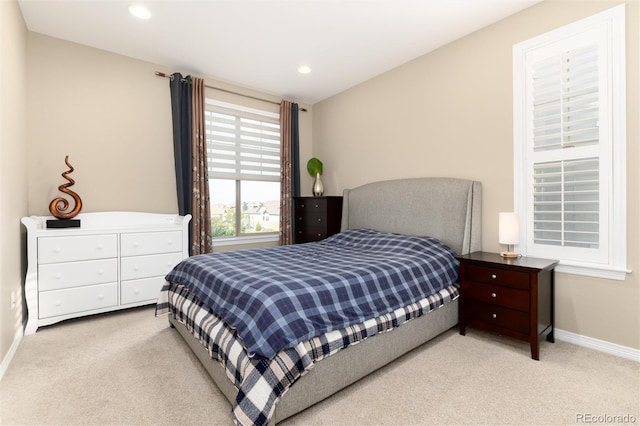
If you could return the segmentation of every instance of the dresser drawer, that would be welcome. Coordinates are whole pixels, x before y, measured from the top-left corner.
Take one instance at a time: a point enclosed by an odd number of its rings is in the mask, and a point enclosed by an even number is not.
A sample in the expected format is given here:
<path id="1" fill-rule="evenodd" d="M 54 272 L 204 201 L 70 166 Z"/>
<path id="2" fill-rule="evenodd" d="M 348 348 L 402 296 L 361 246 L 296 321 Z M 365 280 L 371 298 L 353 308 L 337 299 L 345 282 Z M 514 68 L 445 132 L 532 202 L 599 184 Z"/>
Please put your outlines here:
<path id="1" fill-rule="evenodd" d="M 45 264 L 38 266 L 39 281 L 38 286 L 39 291 L 45 291 L 89 285 L 113 282 L 118 281 L 118 264 L 116 258 L 107 259 L 73 262 Z"/>
<path id="2" fill-rule="evenodd" d="M 529 312 L 530 305 L 529 296 L 529 291 L 521 290 L 503 286 L 499 286 L 477 282 L 470 282 L 464 281 L 461 285 L 461 291 L 464 295 L 464 297 L 517 310 L 525 312 Z"/>
<path id="3" fill-rule="evenodd" d="M 38 238 L 38 264 L 98 259 L 111 258 L 117 257 L 117 234 L 102 234 L 98 235 L 71 236 L 61 237 L 44 237 Z"/>
<path id="4" fill-rule="evenodd" d="M 529 291 L 529 273 L 523 272 L 486 267 L 467 264 L 464 269 L 465 276 L 464 279 L 468 281 L 474 281 L 487 283 L 495 285 L 511 287 Z"/>
<path id="5" fill-rule="evenodd" d="M 464 308 L 467 314 L 467 319 L 473 321 L 478 321 L 485 324 L 490 329 L 503 328 L 515 331 L 529 336 L 529 314 L 527 313 L 490 304 L 475 301 L 468 299 L 464 299 Z"/>
<path id="6" fill-rule="evenodd" d="M 164 276 L 178 263 L 183 259 L 182 253 L 174 253 L 154 255 L 144 256 L 134 256 L 121 259 L 121 279 L 126 280 L 137 279 L 158 276 Z"/>
<path id="7" fill-rule="evenodd" d="M 116 281 L 115 283 L 102 284 L 90 286 L 39 292 L 39 318 L 45 318 L 94 310 L 118 305 L 117 295 L 118 293 L 118 285 Z"/>
<path id="8" fill-rule="evenodd" d="M 318 198 L 316 199 L 297 199 L 295 207 L 296 212 L 306 215 L 314 214 L 322 214 L 326 211 L 327 205 L 327 198 Z"/>
<path id="9" fill-rule="evenodd" d="M 328 236 L 328 231 L 324 228 L 320 228 L 306 227 L 308 228 L 298 229 L 297 232 L 297 236 L 296 241 L 300 243 L 309 242 L 313 242 L 318 241 L 324 239 Z"/>
<path id="10" fill-rule="evenodd" d="M 178 252 L 182 250 L 182 231 L 167 231 L 165 232 L 135 233 L 127 233 L 121 235 L 121 256 L 130 256 Z"/>
<path id="11" fill-rule="evenodd" d="M 165 281 L 164 276 L 148 278 L 134 280 L 124 281 L 121 282 L 121 304 L 128 304 L 146 301 L 155 302 Z"/>

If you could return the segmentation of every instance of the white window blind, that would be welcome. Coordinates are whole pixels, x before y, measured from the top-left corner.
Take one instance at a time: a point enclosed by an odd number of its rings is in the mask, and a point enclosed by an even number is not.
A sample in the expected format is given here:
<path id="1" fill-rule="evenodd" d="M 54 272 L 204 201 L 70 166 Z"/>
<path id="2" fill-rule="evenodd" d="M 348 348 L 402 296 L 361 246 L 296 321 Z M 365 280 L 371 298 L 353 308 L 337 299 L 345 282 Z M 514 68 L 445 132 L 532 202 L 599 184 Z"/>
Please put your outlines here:
<path id="1" fill-rule="evenodd" d="M 521 43 L 514 45 L 514 208 L 522 217 L 520 251 L 523 255 L 560 259 L 559 271 L 624 280 L 626 271 L 625 80 L 624 49 L 624 4 Z"/>
<path id="2" fill-rule="evenodd" d="M 205 121 L 209 176 L 213 179 L 269 181 L 280 182 L 280 127 L 278 114 L 206 98 L 205 107 Z"/>

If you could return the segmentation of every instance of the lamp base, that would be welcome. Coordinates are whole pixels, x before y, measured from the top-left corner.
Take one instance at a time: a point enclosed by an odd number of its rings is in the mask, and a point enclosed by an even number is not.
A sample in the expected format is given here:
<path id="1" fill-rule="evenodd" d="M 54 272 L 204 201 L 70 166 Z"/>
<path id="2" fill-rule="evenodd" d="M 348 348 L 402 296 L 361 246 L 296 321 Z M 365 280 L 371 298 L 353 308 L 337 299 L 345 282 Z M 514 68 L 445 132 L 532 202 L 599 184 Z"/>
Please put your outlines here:
<path id="1" fill-rule="evenodd" d="M 518 258 L 522 255 L 514 252 L 504 251 L 502 252 L 500 252 L 500 256 L 504 258 Z"/>

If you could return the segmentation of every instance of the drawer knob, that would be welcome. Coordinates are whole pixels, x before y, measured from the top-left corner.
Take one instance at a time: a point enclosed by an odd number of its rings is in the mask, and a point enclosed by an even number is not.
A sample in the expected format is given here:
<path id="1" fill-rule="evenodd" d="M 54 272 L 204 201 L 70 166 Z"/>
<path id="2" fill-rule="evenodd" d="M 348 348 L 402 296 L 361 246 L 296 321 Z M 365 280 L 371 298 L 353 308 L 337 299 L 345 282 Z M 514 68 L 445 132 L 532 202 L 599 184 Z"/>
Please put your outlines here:
<path id="1" fill-rule="evenodd" d="M 498 297 L 497 296 L 495 292 L 493 292 L 492 294 L 491 292 L 491 297 L 494 298 Z"/>
<path id="2" fill-rule="evenodd" d="M 62 274 L 58 273 L 56 275 L 55 273 L 54 279 L 59 280 L 63 277 L 60 275 Z"/>
<path id="3" fill-rule="evenodd" d="M 304 208 L 305 206 L 305 204 L 301 204 L 301 207 Z"/>
<path id="4" fill-rule="evenodd" d="M 320 222 L 323 220 L 320 218 L 318 218 L 317 221 Z"/>
<path id="5" fill-rule="evenodd" d="M 54 250 L 55 253 L 59 253 L 63 250 L 59 247 L 56 247 Z"/>
<path id="6" fill-rule="evenodd" d="M 135 296 L 136 295 L 140 294 L 139 288 L 138 290 L 137 287 L 134 291 Z"/>
<path id="7" fill-rule="evenodd" d="M 319 208 L 319 204 L 317 204 L 316 203 L 315 208 Z"/>
<path id="8" fill-rule="evenodd" d="M 172 240 L 168 240 L 167 243 L 169 246 L 173 245 L 173 241 Z"/>
<path id="9" fill-rule="evenodd" d="M 101 269 L 97 271 L 98 275 L 102 275 L 104 274 L 104 270 Z"/>
<path id="10" fill-rule="evenodd" d="M 492 316 L 493 319 L 496 319 L 497 318 L 497 314 L 493 313 Z"/>
<path id="11" fill-rule="evenodd" d="M 492 279 L 496 279 L 497 277 L 497 275 L 496 274 L 492 274 L 491 277 Z"/>
<path id="12" fill-rule="evenodd" d="M 134 271 L 138 271 L 139 270 L 139 266 L 138 265 L 134 265 L 133 269 Z"/>
<path id="13" fill-rule="evenodd" d="M 322 237 L 320 236 L 323 234 L 319 233 L 317 235 L 318 237 Z"/>
<path id="14" fill-rule="evenodd" d="M 102 300 L 104 299 L 104 295 L 103 294 L 99 294 L 98 296 L 98 300 Z"/>
<path id="15" fill-rule="evenodd" d="M 62 305 L 62 301 L 60 300 L 56 300 L 54 304 L 56 306 L 60 306 Z"/>

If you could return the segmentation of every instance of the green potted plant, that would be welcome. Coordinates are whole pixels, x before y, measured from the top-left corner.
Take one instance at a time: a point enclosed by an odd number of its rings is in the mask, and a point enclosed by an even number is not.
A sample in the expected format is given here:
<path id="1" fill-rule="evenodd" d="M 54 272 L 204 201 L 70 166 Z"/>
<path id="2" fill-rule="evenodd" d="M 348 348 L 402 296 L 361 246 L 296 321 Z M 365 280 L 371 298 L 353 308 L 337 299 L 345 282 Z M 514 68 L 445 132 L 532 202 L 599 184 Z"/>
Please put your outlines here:
<path id="1" fill-rule="evenodd" d="M 312 190 L 314 196 L 322 196 L 324 190 L 322 182 L 320 177 L 323 172 L 323 163 L 317 158 L 313 157 L 308 160 L 307 165 L 307 169 L 310 175 L 315 178 Z"/>

